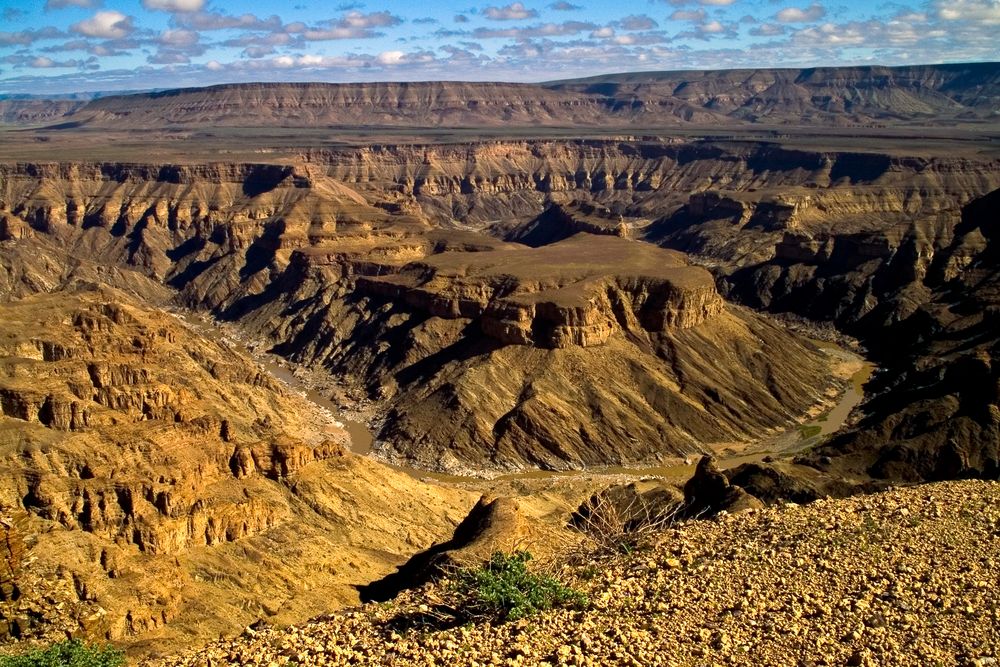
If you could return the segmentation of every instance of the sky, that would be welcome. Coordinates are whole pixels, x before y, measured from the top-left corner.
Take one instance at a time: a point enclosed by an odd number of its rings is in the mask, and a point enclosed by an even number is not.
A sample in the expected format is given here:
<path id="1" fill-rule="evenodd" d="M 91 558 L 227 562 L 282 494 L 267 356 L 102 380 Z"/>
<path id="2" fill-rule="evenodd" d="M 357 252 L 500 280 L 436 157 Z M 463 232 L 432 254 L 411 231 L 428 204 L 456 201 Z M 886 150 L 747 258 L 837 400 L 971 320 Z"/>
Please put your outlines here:
<path id="1" fill-rule="evenodd" d="M 532 82 L 626 71 L 931 63 L 1000 60 L 1000 0 L 534 0 L 486 2 L 427 0 L 379 0 L 322 2 L 311 0 L 0 0 L 0 94 L 42 94 L 155 89 L 249 81 L 331 81 L 499 80 Z"/>

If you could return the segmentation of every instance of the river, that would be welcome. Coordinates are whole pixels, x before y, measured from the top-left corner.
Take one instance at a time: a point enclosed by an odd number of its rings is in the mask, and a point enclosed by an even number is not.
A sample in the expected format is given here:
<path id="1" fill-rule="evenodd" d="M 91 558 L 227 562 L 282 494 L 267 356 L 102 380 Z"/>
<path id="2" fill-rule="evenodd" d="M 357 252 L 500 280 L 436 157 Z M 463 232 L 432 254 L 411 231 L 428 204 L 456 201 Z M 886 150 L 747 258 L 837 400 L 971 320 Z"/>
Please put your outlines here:
<path id="1" fill-rule="evenodd" d="M 775 435 L 744 447 L 738 452 L 716 454 L 723 469 L 749 462 L 757 462 L 770 455 L 790 454 L 809 448 L 843 427 L 852 412 L 864 399 L 864 386 L 875 370 L 875 366 L 856 353 L 832 342 L 813 340 L 815 344 L 831 356 L 831 365 L 846 364 L 853 370 L 844 390 L 833 405 L 816 416 Z M 236 325 L 223 324 L 189 313 L 174 313 L 186 324 L 208 338 L 236 348 L 252 357 L 272 376 L 309 401 L 349 433 L 352 453 L 365 456 L 371 455 L 374 437 L 368 425 L 361 421 L 344 418 L 341 407 L 294 372 L 292 365 L 278 355 L 256 351 L 237 333 Z M 663 465 L 639 467 L 592 467 L 584 469 L 560 471 L 535 470 L 499 475 L 495 480 L 506 481 L 582 475 L 618 475 L 643 478 L 652 477 L 680 480 L 691 476 L 693 461 L 678 461 Z M 483 481 L 481 477 L 468 477 L 391 464 L 393 468 L 422 479 L 427 478 L 443 482 Z"/>

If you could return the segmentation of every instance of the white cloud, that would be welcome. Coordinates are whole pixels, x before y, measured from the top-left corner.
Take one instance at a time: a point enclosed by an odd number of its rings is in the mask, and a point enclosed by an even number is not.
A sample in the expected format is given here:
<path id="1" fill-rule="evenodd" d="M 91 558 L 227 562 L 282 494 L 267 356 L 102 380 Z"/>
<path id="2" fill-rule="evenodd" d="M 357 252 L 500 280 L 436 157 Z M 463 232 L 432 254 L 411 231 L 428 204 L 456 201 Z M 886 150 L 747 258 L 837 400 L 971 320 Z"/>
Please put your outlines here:
<path id="1" fill-rule="evenodd" d="M 760 26 L 750 29 L 750 34 L 754 36 L 776 36 L 784 34 L 786 31 L 786 27 L 778 24 L 764 24 Z"/>
<path id="2" fill-rule="evenodd" d="M 4 32 L 0 31 L 0 47 L 17 45 L 24 46 L 28 46 L 36 41 L 54 39 L 60 39 L 66 36 L 59 30 L 51 26 L 36 30 L 27 30 L 16 32 Z"/>
<path id="3" fill-rule="evenodd" d="M 89 19 L 70 25 L 71 30 L 85 36 L 106 39 L 118 39 L 128 36 L 134 29 L 131 18 L 117 11 L 100 11 Z"/>
<path id="4" fill-rule="evenodd" d="M 101 6 L 102 2 L 101 0 L 46 0 L 44 7 L 46 11 L 72 6 L 84 8 L 95 8 Z"/>
<path id="5" fill-rule="evenodd" d="M 490 28 L 477 28 L 471 35 L 478 39 L 484 39 L 503 38 L 521 40 L 531 38 L 564 36 L 578 34 L 582 32 L 599 30 L 599 26 L 593 23 L 576 21 L 567 21 L 560 23 L 549 23 L 519 28 L 494 29 Z"/>
<path id="6" fill-rule="evenodd" d="M 488 19 L 495 20 L 520 20 L 537 17 L 538 14 L 536 10 L 526 8 L 524 4 L 520 2 L 516 2 L 502 7 L 487 7 L 483 13 Z"/>
<path id="7" fill-rule="evenodd" d="M 358 28 L 387 27 L 396 25 L 401 22 L 401 19 L 387 11 L 383 11 L 366 14 L 357 11 L 353 11 L 344 15 L 337 24 L 347 27 Z"/>
<path id="8" fill-rule="evenodd" d="M 238 16 L 234 16 L 215 12 L 176 13 L 171 20 L 178 26 L 198 30 L 222 30 L 229 29 L 262 30 L 273 31 L 282 29 L 282 21 L 278 16 L 273 15 L 265 19 L 260 18 L 253 14 L 247 13 Z"/>
<path id="9" fill-rule="evenodd" d="M 699 28 L 702 32 L 710 34 L 715 34 L 724 32 L 727 29 L 718 21 L 714 20 L 700 26 Z"/>
<path id="10" fill-rule="evenodd" d="M 402 51 L 395 50 L 391 51 L 384 51 L 376 56 L 376 62 L 382 65 L 394 65 L 402 63 L 405 59 L 406 54 Z"/>
<path id="11" fill-rule="evenodd" d="M 182 29 L 168 29 L 162 33 L 158 39 L 159 43 L 167 46 L 176 47 L 189 47 L 199 42 L 199 34 L 194 31 Z"/>
<path id="12" fill-rule="evenodd" d="M 614 23 L 625 30 L 635 31 L 644 30 L 651 30 L 658 27 L 657 22 L 646 15 L 629 15 Z"/>
<path id="13" fill-rule="evenodd" d="M 669 17 L 671 20 L 700 22 L 704 21 L 706 17 L 706 11 L 700 8 L 696 10 L 683 10 L 679 9 L 674 11 Z"/>
<path id="14" fill-rule="evenodd" d="M 287 55 L 280 56 L 266 61 L 242 61 L 230 64 L 230 68 L 237 69 L 248 69 L 255 70 L 265 68 L 269 66 L 277 67 L 282 69 L 303 68 L 307 69 L 361 67 L 367 63 L 364 59 L 350 57 L 332 56 L 321 56 L 309 54 L 296 57 Z"/>
<path id="15" fill-rule="evenodd" d="M 612 27 L 605 26 L 594 31 L 589 34 L 593 38 L 609 38 L 615 36 L 615 31 Z"/>
<path id="16" fill-rule="evenodd" d="M 163 11 L 174 13 L 189 13 L 201 11 L 205 4 L 204 0 L 142 0 L 143 7 L 149 10 Z"/>
<path id="17" fill-rule="evenodd" d="M 344 15 L 337 21 L 306 29 L 300 32 L 306 40 L 315 41 L 353 39 L 368 39 L 380 36 L 373 28 L 388 27 L 395 26 L 402 22 L 400 18 L 387 11 L 383 11 L 366 14 L 356 11 L 351 11 Z"/>
<path id="18" fill-rule="evenodd" d="M 938 0 L 935 4 L 940 18 L 949 21 L 974 21 L 990 25 L 1000 25 L 1000 0 L 950 0 L 946 2 Z"/>
<path id="19" fill-rule="evenodd" d="M 778 21 L 786 23 L 797 22 L 813 22 L 822 18 L 826 15 L 826 11 L 824 7 L 818 3 L 814 3 L 804 9 L 793 7 L 783 9 L 777 13 L 775 17 Z"/>

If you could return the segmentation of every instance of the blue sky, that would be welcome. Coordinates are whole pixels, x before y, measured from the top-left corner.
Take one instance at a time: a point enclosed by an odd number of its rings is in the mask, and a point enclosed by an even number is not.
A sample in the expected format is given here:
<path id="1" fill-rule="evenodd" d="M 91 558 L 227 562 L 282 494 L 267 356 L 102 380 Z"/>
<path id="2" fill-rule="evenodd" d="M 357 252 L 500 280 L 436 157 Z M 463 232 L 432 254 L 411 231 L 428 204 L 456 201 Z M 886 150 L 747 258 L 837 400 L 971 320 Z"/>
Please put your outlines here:
<path id="1" fill-rule="evenodd" d="M 500 80 L 535 81 L 635 70 L 924 63 L 1000 60 L 1000 0 L 936 0 L 893 2 L 850 0 L 561 0 L 459 3 L 436 0 L 319 2 L 315 0 L 268 0 L 225 2 L 209 0 L 0 0 L 0 93 L 57 93 L 158 88 L 244 81 Z"/>

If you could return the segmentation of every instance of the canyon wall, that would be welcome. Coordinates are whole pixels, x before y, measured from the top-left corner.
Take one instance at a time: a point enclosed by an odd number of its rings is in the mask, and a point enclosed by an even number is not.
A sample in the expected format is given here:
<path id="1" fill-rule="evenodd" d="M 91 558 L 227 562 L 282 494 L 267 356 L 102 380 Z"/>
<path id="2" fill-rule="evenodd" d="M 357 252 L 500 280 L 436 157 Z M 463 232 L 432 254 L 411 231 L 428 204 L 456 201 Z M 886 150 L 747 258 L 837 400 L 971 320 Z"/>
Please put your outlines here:
<path id="1" fill-rule="evenodd" d="M 753 180 L 765 169 L 754 151 L 719 158 L 722 148 L 652 143 L 635 148 L 618 142 L 513 142 L 454 147 L 388 147 L 309 155 L 307 161 L 284 165 L 218 164 L 194 165 L 60 164 L 7 166 L 3 188 L 6 237 L 57 239 L 75 254 L 137 269 L 177 289 L 184 304 L 205 308 L 275 342 L 277 351 L 347 376 L 361 390 L 384 401 L 388 414 L 379 434 L 383 456 L 443 469 L 552 467 L 645 462 L 702 451 L 706 443 L 739 443 L 768 436 L 825 399 L 824 354 L 746 310 L 725 307 L 707 270 L 687 265 L 683 256 L 616 235 L 583 236 L 536 248 L 500 242 L 470 230 L 489 227 L 498 233 L 537 218 L 555 199 L 589 201 L 602 210 L 675 206 L 673 188 L 687 187 L 731 163 L 730 179 Z M 598 388 L 571 382 L 577 372 L 618 379 Z M 784 170 L 788 179 L 804 177 L 799 167 Z M 502 225 L 483 216 L 504 210 Z M 453 215 L 441 215 L 451 197 Z M 470 213 L 454 217 L 461 205 Z"/>
<path id="2" fill-rule="evenodd" d="M 380 452 L 390 458 L 443 469 L 549 467 L 641 462 L 699 451 L 705 443 L 747 442 L 792 422 L 824 396 L 822 355 L 747 310 L 723 306 L 708 272 L 636 238 L 694 253 L 714 269 L 724 294 L 754 306 L 830 320 L 855 332 L 908 317 L 925 297 L 920 280 L 933 248 L 949 243 L 963 204 L 1000 185 L 1000 164 L 986 157 L 924 158 L 870 153 L 793 150 L 762 143 L 574 141 L 523 141 L 311 151 L 286 164 L 18 164 L 1 166 L 4 237 L 57 239 L 75 255 L 136 269 L 178 290 L 183 304 L 204 308 L 274 342 L 276 351 L 343 375 L 364 394 L 382 400 L 388 414 L 380 429 Z M 594 389 L 576 385 L 569 368 L 622 379 Z M 547 239 L 534 249 L 485 236 L 477 230 L 516 240 L 529 229 Z M 971 256 L 957 253 L 948 270 L 955 272 Z M 572 237 L 581 226 L 607 234 Z M 579 266 L 600 266 L 590 275 Z"/>
<path id="3" fill-rule="evenodd" d="M 358 599 L 353 584 L 384 576 L 411 553 L 445 537 L 476 499 L 471 494 L 426 485 L 367 459 L 347 454 L 345 431 L 232 347 L 203 338 L 196 329 L 118 289 L 92 284 L 85 276 L 100 269 L 90 264 L 70 285 L 0 304 L 0 516 L 17 521 L 14 537 L 26 546 L 15 567 L 13 596 L 5 600 L 2 638 L 53 639 L 71 633 L 94 640 L 118 640 L 161 653 L 237 631 L 261 617 L 276 622 L 298 621 Z"/>

